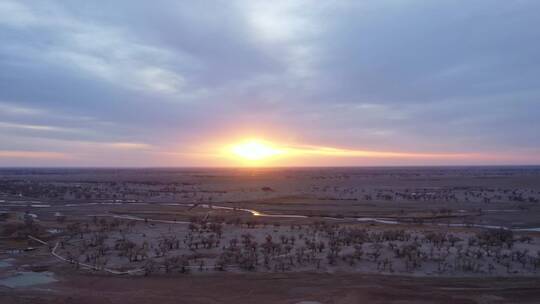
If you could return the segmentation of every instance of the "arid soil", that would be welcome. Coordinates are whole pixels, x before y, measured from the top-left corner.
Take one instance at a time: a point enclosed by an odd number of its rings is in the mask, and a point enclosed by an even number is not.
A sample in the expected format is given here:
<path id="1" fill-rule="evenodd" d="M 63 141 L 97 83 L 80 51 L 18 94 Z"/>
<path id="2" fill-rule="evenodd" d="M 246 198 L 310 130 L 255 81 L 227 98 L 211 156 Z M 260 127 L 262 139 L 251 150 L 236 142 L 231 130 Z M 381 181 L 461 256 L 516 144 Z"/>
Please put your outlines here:
<path id="1" fill-rule="evenodd" d="M 209 276 L 184 276 L 180 275 L 152 277 L 113 277 L 96 275 L 64 274 L 61 281 L 30 290 L 1 290 L 0 301 L 7 304 L 16 303 L 75 303 L 79 304 L 94 303 L 219 303 L 326 303 L 334 304 L 375 303 L 538 303 L 540 279 L 463 279 L 392 277 L 376 275 L 346 274 L 313 274 L 309 273 L 279 274 L 266 274 L 251 273 L 247 274 L 220 274 Z"/>
<path id="2" fill-rule="evenodd" d="M 158 301 L 162 303 L 354 303 L 362 302 L 385 303 L 534 303 L 540 296 L 540 167 L 475 167 L 467 168 L 189 169 L 5 169 L 0 171 L 0 303 L 146 303 Z"/>

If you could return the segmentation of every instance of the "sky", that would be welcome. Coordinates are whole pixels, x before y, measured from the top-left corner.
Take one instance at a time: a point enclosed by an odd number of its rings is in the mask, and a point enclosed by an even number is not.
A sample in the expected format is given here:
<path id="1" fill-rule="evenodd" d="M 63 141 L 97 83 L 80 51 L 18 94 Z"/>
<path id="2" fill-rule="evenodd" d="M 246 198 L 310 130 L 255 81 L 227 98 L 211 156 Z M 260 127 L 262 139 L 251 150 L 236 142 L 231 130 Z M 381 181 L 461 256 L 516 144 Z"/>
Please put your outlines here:
<path id="1" fill-rule="evenodd" d="M 356 0 L 352 1 L 230 1 L 97 1 L 22 1 L 0 0 L 0 166 L 143 166 L 227 166 L 250 165 L 292 166 L 458 165 L 540 164 L 540 1 L 499 0 L 473 1 Z M 233 151 L 249 141 L 264 146 L 264 161 L 249 159 Z"/>

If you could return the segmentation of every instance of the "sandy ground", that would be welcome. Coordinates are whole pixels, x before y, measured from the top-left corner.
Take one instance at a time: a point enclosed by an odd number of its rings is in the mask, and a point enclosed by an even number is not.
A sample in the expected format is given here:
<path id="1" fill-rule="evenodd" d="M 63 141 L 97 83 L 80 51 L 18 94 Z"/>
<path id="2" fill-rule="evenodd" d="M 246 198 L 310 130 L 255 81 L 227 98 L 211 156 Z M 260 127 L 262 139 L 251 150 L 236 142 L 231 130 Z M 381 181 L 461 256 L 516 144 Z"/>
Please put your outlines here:
<path id="1" fill-rule="evenodd" d="M 499 168 L 391 168 L 337 169 L 192 170 L 156 169 L 138 170 L 18 169 L 0 170 L 0 281 L 25 273 L 50 273 L 56 282 L 15 287 L 0 284 L 0 303 L 227 303 L 512 303 L 537 303 L 540 296 L 539 274 L 535 266 L 540 242 L 540 179 L 540 169 L 533 167 Z M 106 246 L 113 248 L 119 239 L 126 238 L 140 246 L 147 240 L 150 257 L 160 264 L 168 256 L 196 255 L 189 265 L 194 267 L 203 259 L 206 267 L 214 264 L 235 238 L 241 243 L 242 235 L 251 234 L 250 240 L 262 245 L 270 234 L 274 243 L 281 243 L 281 236 L 295 237 L 296 243 L 287 251 L 284 244 L 271 256 L 273 265 L 267 269 L 260 264 L 253 270 L 229 268 L 227 272 L 193 269 L 190 274 L 156 271 L 149 275 L 114 275 L 67 263 L 60 259 L 75 255 L 80 263 L 95 263 L 86 257 L 100 251 L 82 244 L 91 240 L 100 228 L 93 216 L 121 222 L 122 233 L 116 228 L 106 230 Z M 211 236 L 212 232 L 190 231 L 188 223 L 194 221 L 223 221 L 223 235 L 219 245 L 208 249 L 188 249 L 188 244 Z M 320 269 L 312 261 L 292 267 L 274 267 L 306 246 L 306 239 L 326 242 L 325 250 L 313 256 L 322 261 Z M 344 238 L 331 236 L 341 229 L 365 230 L 369 238 L 361 243 L 363 256 L 352 265 L 349 258 L 357 244 L 346 244 Z M 131 262 L 116 249 L 109 249 L 103 257 L 105 267 L 120 271 L 146 267 L 143 260 Z M 483 231 L 512 231 L 511 248 L 505 248 L 505 243 L 480 248 L 474 241 Z M 418 257 L 422 262 L 420 267 L 406 270 L 403 257 L 396 258 L 395 247 L 410 245 L 415 236 L 419 244 Z M 164 258 L 151 255 L 162 239 L 175 236 L 181 247 L 169 250 Z M 407 240 L 377 240 L 376 234 L 401 230 L 412 237 Z M 336 264 L 328 265 L 328 247 L 332 240 L 341 241 Z M 432 259 L 443 253 L 450 267 L 444 271 L 435 271 L 440 265 Z M 445 240 L 437 246 L 426 240 L 433 233 L 443 235 Z M 82 227 L 82 239 L 67 228 L 76 223 Z M 374 259 L 375 243 L 382 245 L 380 257 Z M 27 240 L 30 233 L 50 245 Z M 314 224 L 323 223 L 332 229 L 314 230 Z M 450 246 L 449 235 L 461 239 Z M 384 260 L 393 262 L 391 271 L 387 264 Z M 59 258 L 50 254 L 53 247 Z M 489 263 L 496 266 L 488 271 Z"/>
<path id="2" fill-rule="evenodd" d="M 7 304 L 16 303 L 161 303 L 301 303 L 358 303 L 537 303 L 540 296 L 540 280 L 506 279 L 428 279 L 404 277 L 392 277 L 372 275 L 330 274 L 289 274 L 285 275 L 251 274 L 234 275 L 228 274 L 219 274 L 214 276 L 134 277 L 111 277 L 80 275 L 66 275 L 61 277 L 61 282 L 42 286 L 47 290 L 0 290 L 0 301 Z"/>

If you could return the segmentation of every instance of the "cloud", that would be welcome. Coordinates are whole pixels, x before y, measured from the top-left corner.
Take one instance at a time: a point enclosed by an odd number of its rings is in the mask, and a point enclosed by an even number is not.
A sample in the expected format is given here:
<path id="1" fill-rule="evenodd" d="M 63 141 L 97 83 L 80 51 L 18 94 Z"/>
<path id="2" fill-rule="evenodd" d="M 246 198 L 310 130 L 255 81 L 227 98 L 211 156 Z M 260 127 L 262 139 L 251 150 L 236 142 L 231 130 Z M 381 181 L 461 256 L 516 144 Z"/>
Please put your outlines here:
<path id="1" fill-rule="evenodd" d="M 112 165 L 122 158 L 145 162 L 149 154 L 181 154 L 203 145 L 207 142 L 252 135 L 313 146 L 372 151 L 411 151 L 441 154 L 513 155 L 526 161 L 521 151 L 539 149 L 540 81 L 540 48 L 537 12 L 540 6 L 537 1 L 478 1 L 467 3 L 451 1 L 330 1 L 223 1 L 218 4 L 204 1 L 190 3 L 162 0 L 151 2 L 135 1 L 90 2 L 80 3 L 50 0 L 33 3 L 5 0 L 0 3 L 0 125 L 3 149 L 17 151 L 27 149 L 50 151 L 52 141 L 60 143 L 64 152 L 80 155 L 78 161 L 93 158 L 83 150 L 104 149 L 110 152 L 101 162 Z"/>
<path id="2" fill-rule="evenodd" d="M 33 108 L 23 107 L 25 106 L 19 106 L 15 104 L 5 103 L 1 103 L 0 101 L 0 113 L 10 115 L 39 115 L 44 113 L 44 111 Z"/>
<path id="3" fill-rule="evenodd" d="M 0 120 L 0 128 L 17 129 L 29 130 L 38 131 L 42 131 L 63 132 L 77 132 L 78 130 L 64 128 L 53 126 L 44 125 L 26 124 L 11 123 L 7 122 L 1 122 Z"/>
<path id="4" fill-rule="evenodd" d="M 136 149 L 134 150 L 148 149 L 152 147 L 151 145 L 142 143 L 119 142 L 118 142 L 115 142 L 111 143 L 106 143 L 100 144 L 106 147 L 122 149 Z"/>
<path id="5" fill-rule="evenodd" d="M 159 93 L 180 94 L 184 80 L 179 71 L 170 70 L 167 64 L 179 63 L 181 55 L 177 53 L 173 54 L 165 50 L 142 43 L 132 38 L 119 27 L 108 25 L 98 25 L 77 18 L 56 4 L 48 6 L 41 4 L 34 8 L 27 7 L 21 3 L 7 1 L 2 5 L 6 8 L 0 17 L 11 17 L 4 19 L 4 24 L 15 29 L 22 28 L 27 31 L 38 30 L 43 32 L 55 42 L 41 45 L 38 51 L 33 46 L 18 42 L 16 46 L 18 51 L 27 52 L 36 58 L 40 58 L 48 64 L 70 66 L 105 81 L 111 82 L 113 85 L 126 87 L 130 89 Z"/>
<path id="6" fill-rule="evenodd" d="M 26 159 L 30 158 L 41 159 L 65 159 L 69 157 L 63 153 L 53 152 L 28 151 L 12 151 L 0 150 L 0 158 L 19 159 Z"/>
<path id="7" fill-rule="evenodd" d="M 0 24 L 2 24 L 13 27 L 24 27 L 38 23 L 38 20 L 34 14 L 27 7 L 20 3 L 15 1 L 2 1 L 0 4 Z"/>

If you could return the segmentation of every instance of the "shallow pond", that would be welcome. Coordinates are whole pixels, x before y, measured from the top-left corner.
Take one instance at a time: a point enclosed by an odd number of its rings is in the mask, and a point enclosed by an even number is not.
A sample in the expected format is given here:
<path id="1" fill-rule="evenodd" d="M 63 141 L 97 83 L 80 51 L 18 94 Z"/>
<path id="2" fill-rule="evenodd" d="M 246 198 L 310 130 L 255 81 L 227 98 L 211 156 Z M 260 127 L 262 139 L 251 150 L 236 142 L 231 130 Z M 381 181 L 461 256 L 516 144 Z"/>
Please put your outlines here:
<path id="1" fill-rule="evenodd" d="M 14 260 L 10 258 L 6 259 L 0 260 L 0 268 L 6 268 L 12 266 L 12 263 L 10 263 Z"/>
<path id="2" fill-rule="evenodd" d="M 49 283 L 57 281 L 51 272 L 19 272 L 11 276 L 1 279 L 0 280 L 0 285 L 6 286 L 12 288 L 22 287 L 26 287 L 34 285 L 43 284 Z"/>

